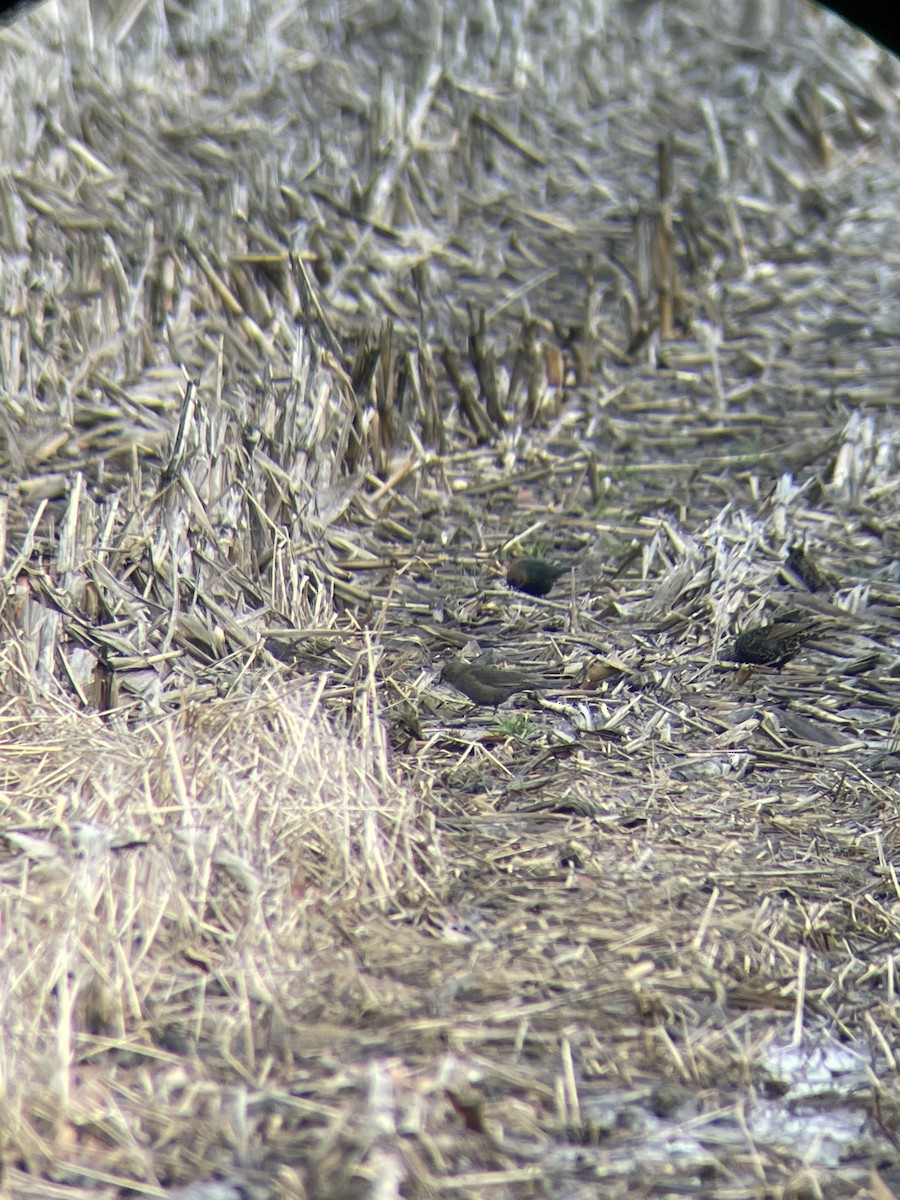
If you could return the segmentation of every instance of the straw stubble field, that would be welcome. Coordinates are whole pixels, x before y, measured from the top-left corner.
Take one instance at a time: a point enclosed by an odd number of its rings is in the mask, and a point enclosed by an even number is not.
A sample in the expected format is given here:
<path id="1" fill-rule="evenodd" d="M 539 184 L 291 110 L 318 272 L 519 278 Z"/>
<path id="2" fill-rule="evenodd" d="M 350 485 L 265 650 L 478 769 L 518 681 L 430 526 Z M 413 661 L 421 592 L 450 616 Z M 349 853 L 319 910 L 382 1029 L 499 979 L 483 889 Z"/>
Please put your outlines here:
<path id="1" fill-rule="evenodd" d="M 486 4 L 86 3 L 46 4 L 0 34 L 3 643 L 0 658 L 0 1163 L 5 1194 L 34 1200 L 139 1195 L 187 1198 L 841 1196 L 900 1195 L 896 1035 L 900 540 L 896 389 L 898 64 L 820 11 L 799 5 L 674 3 Z M 448 657 L 481 655 L 549 681 L 496 710 L 473 706 L 438 677 Z M 738 632 L 784 614 L 814 635 L 785 667 L 741 667 L 725 657 Z M 508 592 L 502 563 L 526 551 L 572 566 L 545 599 Z"/>

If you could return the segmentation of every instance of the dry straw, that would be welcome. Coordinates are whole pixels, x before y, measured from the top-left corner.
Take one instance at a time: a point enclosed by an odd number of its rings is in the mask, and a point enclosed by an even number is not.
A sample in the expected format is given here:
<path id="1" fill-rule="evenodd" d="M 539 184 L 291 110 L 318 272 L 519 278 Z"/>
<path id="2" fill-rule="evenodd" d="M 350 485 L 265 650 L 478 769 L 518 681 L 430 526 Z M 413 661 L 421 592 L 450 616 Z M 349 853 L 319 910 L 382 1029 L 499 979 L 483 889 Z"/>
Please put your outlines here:
<path id="1" fill-rule="evenodd" d="M 46 4 L 0 34 L 0 387 L 2 391 L 0 802 L 0 1189 L 19 1200 L 148 1195 L 192 1200 L 495 1197 L 891 1195 L 898 1123 L 896 1072 L 898 577 L 896 361 L 897 64 L 821 13 L 794 6 L 677 4 L 484 5 L 86 2 Z M 462 655 L 553 680 L 493 712 L 439 684 L 440 665 Z M 786 614 L 817 632 L 785 669 L 739 667 L 724 657 L 736 634 Z M 546 598 L 509 593 L 504 563 L 529 553 L 572 567 Z"/>

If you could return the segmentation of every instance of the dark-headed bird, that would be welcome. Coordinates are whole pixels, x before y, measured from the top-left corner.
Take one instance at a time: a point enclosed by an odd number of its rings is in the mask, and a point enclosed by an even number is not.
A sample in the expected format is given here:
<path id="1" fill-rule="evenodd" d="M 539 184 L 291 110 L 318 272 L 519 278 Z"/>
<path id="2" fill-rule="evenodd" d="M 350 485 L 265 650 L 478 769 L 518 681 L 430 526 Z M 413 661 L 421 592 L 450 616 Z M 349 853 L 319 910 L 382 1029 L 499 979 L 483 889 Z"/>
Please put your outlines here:
<path id="1" fill-rule="evenodd" d="M 737 663 L 760 665 L 773 665 L 780 669 L 797 654 L 802 647 L 817 632 L 818 624 L 815 620 L 774 621 L 770 624 L 748 628 L 736 638 L 730 649 L 723 657 Z"/>
<path id="2" fill-rule="evenodd" d="M 537 557 L 522 557 L 512 562 L 507 569 L 506 583 L 514 589 L 536 597 L 546 596 L 551 590 L 556 580 L 569 570 L 569 566 L 557 566 Z"/>
<path id="3" fill-rule="evenodd" d="M 797 577 L 810 592 L 818 592 L 827 586 L 827 582 L 810 554 L 801 545 L 795 544 L 790 547 L 784 566 Z"/>

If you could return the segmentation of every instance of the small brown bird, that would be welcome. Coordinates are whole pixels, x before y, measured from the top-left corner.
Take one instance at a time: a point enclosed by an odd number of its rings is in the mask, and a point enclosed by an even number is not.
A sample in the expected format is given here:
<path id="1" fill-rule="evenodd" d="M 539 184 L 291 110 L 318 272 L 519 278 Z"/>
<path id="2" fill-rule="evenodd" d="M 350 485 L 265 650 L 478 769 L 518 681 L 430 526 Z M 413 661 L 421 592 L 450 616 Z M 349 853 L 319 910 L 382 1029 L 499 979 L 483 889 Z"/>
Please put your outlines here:
<path id="1" fill-rule="evenodd" d="M 568 566 L 556 566 L 538 557 L 522 557 L 512 562 L 507 569 L 506 583 L 514 589 L 536 597 L 546 596 L 551 590 L 556 580 L 570 569 Z"/>
<path id="2" fill-rule="evenodd" d="M 530 690 L 542 690 L 552 685 L 549 680 L 523 671 L 501 668 L 486 664 L 469 663 L 457 657 L 447 662 L 441 673 L 441 680 L 449 683 L 474 703 L 496 707 L 518 692 Z"/>
<path id="3" fill-rule="evenodd" d="M 735 640 L 730 649 L 723 657 L 732 661 L 746 664 L 773 665 L 780 669 L 797 654 L 806 641 L 816 633 L 817 622 L 810 620 L 791 621 L 777 620 L 768 625 L 753 627 L 740 634 Z"/>

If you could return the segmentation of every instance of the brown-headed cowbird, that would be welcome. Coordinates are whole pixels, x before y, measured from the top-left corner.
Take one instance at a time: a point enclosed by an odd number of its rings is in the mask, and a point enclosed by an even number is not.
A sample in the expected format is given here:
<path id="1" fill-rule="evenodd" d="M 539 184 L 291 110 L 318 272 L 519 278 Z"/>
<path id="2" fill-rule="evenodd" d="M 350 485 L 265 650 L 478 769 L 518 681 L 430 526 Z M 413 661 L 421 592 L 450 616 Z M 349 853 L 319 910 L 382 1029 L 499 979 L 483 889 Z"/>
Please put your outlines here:
<path id="1" fill-rule="evenodd" d="M 507 569 L 506 582 L 510 587 L 536 597 L 546 596 L 551 590 L 556 580 L 570 569 L 568 566 L 556 566 L 538 557 L 522 557 L 512 562 Z"/>
<path id="2" fill-rule="evenodd" d="M 496 707 L 517 692 L 543 689 L 551 686 L 549 680 L 527 672 L 513 669 L 506 669 L 487 664 L 469 663 L 457 658 L 447 662 L 442 671 L 441 679 L 449 683 L 474 703 Z"/>
<path id="3" fill-rule="evenodd" d="M 730 649 L 723 657 L 732 661 L 747 664 L 783 666 L 798 653 L 803 644 L 813 636 L 818 626 L 814 620 L 776 621 L 768 625 L 753 627 L 740 634 L 735 640 Z"/>

